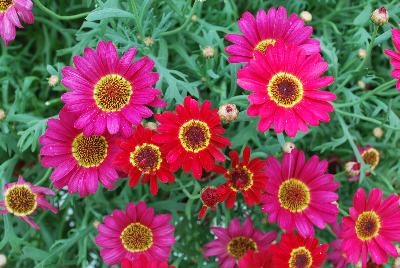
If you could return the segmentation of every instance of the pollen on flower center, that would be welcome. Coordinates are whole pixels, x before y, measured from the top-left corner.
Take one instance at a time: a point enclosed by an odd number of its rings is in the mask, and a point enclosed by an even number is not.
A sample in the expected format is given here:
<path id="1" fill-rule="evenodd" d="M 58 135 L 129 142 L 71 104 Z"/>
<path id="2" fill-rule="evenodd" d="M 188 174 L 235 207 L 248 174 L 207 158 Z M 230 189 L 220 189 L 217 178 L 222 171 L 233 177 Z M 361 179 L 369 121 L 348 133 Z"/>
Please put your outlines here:
<path id="1" fill-rule="evenodd" d="M 25 185 L 14 185 L 6 191 L 5 196 L 5 205 L 7 210 L 17 216 L 25 216 L 29 215 L 34 212 L 37 206 L 37 194 L 33 193 L 29 186 Z"/>
<path id="2" fill-rule="evenodd" d="M 249 250 L 257 251 L 257 247 L 256 243 L 250 238 L 246 237 L 239 236 L 241 237 L 236 237 L 231 239 L 228 244 L 227 246 L 227 250 L 229 254 L 233 257 L 237 259 L 241 259 L 242 256 Z"/>
<path id="3" fill-rule="evenodd" d="M 75 137 L 72 143 L 72 152 L 73 156 L 77 161 L 79 165 L 86 168 L 93 167 L 98 167 L 105 159 L 107 155 L 108 144 L 105 138 L 102 136 L 93 135 L 89 137 L 85 137 L 82 133 Z"/>
<path id="4" fill-rule="evenodd" d="M 380 153 L 374 148 L 370 148 L 361 154 L 363 160 L 366 164 L 370 165 L 372 170 L 374 170 L 377 166 L 379 164 L 380 158 Z"/>
<path id="5" fill-rule="evenodd" d="M 278 72 L 271 78 L 268 84 L 267 88 L 267 92 L 270 98 L 278 105 L 286 108 L 290 108 L 294 106 L 302 100 L 304 92 L 303 85 L 299 78 L 291 74 L 284 72 Z"/>
<path id="6" fill-rule="evenodd" d="M 363 241 L 367 241 L 372 239 L 373 238 L 378 235 L 381 227 L 381 223 L 379 215 L 376 212 L 372 211 L 366 211 L 362 213 L 358 216 L 358 217 L 355 224 L 355 230 L 358 238 Z"/>
<path id="7" fill-rule="evenodd" d="M 146 226 L 142 224 L 137 222 L 138 223 L 132 223 L 125 228 L 121 233 L 120 238 L 125 249 L 131 252 L 142 252 L 148 250 L 153 244 L 153 233 L 151 229 Z"/>
<path id="8" fill-rule="evenodd" d="M 311 253 L 307 248 L 303 247 L 299 247 L 292 250 L 290 256 L 289 263 L 289 267 L 292 268 L 310 268 L 312 265 L 313 261 Z"/>
<path id="9" fill-rule="evenodd" d="M 237 166 L 229 170 L 228 171 L 228 181 L 230 188 L 234 191 L 245 191 L 249 189 L 253 185 L 253 181 L 252 176 L 253 178 L 253 173 L 245 166 L 241 166 L 237 165 Z"/>
<path id="10" fill-rule="evenodd" d="M 261 41 L 255 46 L 254 50 L 257 51 L 264 53 L 266 52 L 268 46 L 270 45 L 274 46 L 276 42 L 276 40 L 274 39 L 265 39 Z"/>
<path id="11" fill-rule="evenodd" d="M 298 179 L 293 178 L 283 182 L 279 188 L 278 195 L 279 201 L 282 207 L 292 212 L 300 212 L 306 209 L 310 202 L 310 191 L 307 185 Z"/>
<path id="12" fill-rule="evenodd" d="M 121 110 L 125 105 L 129 104 L 130 99 L 132 95 L 132 86 L 130 82 L 122 76 L 115 74 L 110 74 L 101 78 L 96 84 L 94 88 L 94 98 L 97 105 L 102 111 L 107 112 L 115 112 Z"/>
<path id="13" fill-rule="evenodd" d="M 153 144 L 143 143 L 142 145 L 136 146 L 134 151 L 130 155 L 130 161 L 132 165 L 133 165 L 141 171 L 147 174 L 151 173 L 159 169 L 161 165 L 162 161 L 161 154 L 159 147 Z"/>
<path id="14" fill-rule="evenodd" d="M 0 0 L 0 13 L 2 13 L 6 11 L 6 10 L 12 6 L 13 2 L 13 0 Z"/>
<path id="15" fill-rule="evenodd" d="M 210 142 L 211 136 L 210 130 L 207 124 L 203 121 L 197 120 L 192 119 L 182 125 L 179 130 L 179 136 L 180 142 L 184 149 L 190 152 L 197 153 L 207 148 Z"/>

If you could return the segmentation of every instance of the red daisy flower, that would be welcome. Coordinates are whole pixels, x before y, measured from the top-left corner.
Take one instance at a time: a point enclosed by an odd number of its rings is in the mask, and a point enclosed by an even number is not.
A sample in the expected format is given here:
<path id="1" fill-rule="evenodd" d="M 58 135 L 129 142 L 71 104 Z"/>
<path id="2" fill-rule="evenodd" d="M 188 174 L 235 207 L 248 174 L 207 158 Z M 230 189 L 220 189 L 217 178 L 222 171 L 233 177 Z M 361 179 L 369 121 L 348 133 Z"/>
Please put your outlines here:
<path id="1" fill-rule="evenodd" d="M 273 257 L 272 258 L 273 267 L 280 268 L 318 268 L 322 266 L 327 256 L 326 253 L 329 245 L 325 244 L 319 245 L 318 239 L 313 237 L 306 238 L 296 235 L 292 233 L 283 234 L 279 243 L 270 247 L 270 251 Z"/>
<path id="2" fill-rule="evenodd" d="M 159 145 L 152 141 L 152 137 L 157 133 L 152 130 L 139 125 L 137 126 L 135 134 L 129 138 L 120 142 L 121 151 L 115 156 L 114 163 L 118 169 L 128 174 L 130 178 L 129 184 L 131 187 L 135 187 L 142 176 L 142 183 L 146 183 L 150 181 L 150 190 L 153 196 L 158 193 L 158 185 L 157 178 L 163 183 L 169 182 L 173 183 L 175 179 L 174 175 L 170 172 L 169 166 L 165 159 L 165 156 Z"/>
<path id="3" fill-rule="evenodd" d="M 240 160 L 237 151 L 232 150 L 229 154 L 231 161 L 231 168 L 227 169 L 218 165 L 215 166 L 215 171 L 224 175 L 226 182 L 223 186 L 225 189 L 225 194 L 223 198 L 226 202 L 226 208 L 232 208 L 236 200 L 238 191 L 242 194 L 247 205 L 251 206 L 255 203 L 260 203 L 261 195 L 265 187 L 267 179 L 265 171 L 266 162 L 258 158 L 255 158 L 250 161 L 250 147 L 244 147 L 242 163 Z"/>
<path id="4" fill-rule="evenodd" d="M 368 253 L 370 253 L 373 262 L 377 264 L 385 264 L 388 260 L 388 254 L 394 257 L 398 256 L 397 248 L 391 243 L 400 241 L 400 218 L 399 197 L 394 194 L 382 200 L 383 192 L 379 189 L 372 189 L 367 200 L 365 190 L 359 187 L 353 199 L 353 207 L 349 208 L 350 216 L 343 218 L 342 230 L 343 244 L 343 249 L 348 257 L 348 261 L 355 264 L 361 259 L 363 268 L 367 267 Z"/>
<path id="5" fill-rule="evenodd" d="M 304 237 L 314 236 L 314 225 L 321 229 L 325 229 L 326 223 L 336 222 L 339 210 L 336 203 L 339 195 L 335 192 L 339 186 L 339 183 L 335 181 L 333 174 L 327 174 L 328 162 L 325 160 L 320 162 L 318 156 L 314 155 L 306 162 L 304 152 L 295 149 L 290 153 L 284 153 L 281 165 L 275 157 L 270 157 L 266 160 L 267 164 L 266 173 L 268 180 L 268 186 L 262 198 L 262 208 L 263 212 L 268 213 L 268 218 L 269 222 L 277 222 L 280 227 L 288 231 L 296 230 Z"/>
<path id="6" fill-rule="evenodd" d="M 211 103 L 208 99 L 200 107 L 197 101 L 190 97 L 185 97 L 183 105 L 177 105 L 175 113 L 167 111 L 162 114 L 156 115 L 156 120 L 161 123 L 158 127 L 159 134 L 152 137 L 155 142 L 163 144 L 161 148 L 167 152 L 166 158 L 170 166 L 172 171 L 176 171 L 182 166 L 184 172 L 192 171 L 193 176 L 198 179 L 202 177 L 202 167 L 207 171 L 211 171 L 214 166 L 215 159 L 219 161 L 225 161 L 225 155 L 219 150 L 230 145 L 230 141 L 222 135 L 225 131 L 222 125 L 216 109 L 211 109 Z"/>
<path id="7" fill-rule="evenodd" d="M 250 250 L 241 258 L 238 264 L 238 268 L 267 268 L 271 267 L 272 263 L 272 255 L 269 249 L 268 249 L 261 251 L 257 252 Z"/>
<path id="8" fill-rule="evenodd" d="M 393 78 L 398 79 L 398 81 L 396 85 L 396 87 L 400 92 L 400 30 L 396 29 L 392 29 L 392 35 L 393 43 L 397 51 L 398 52 L 391 50 L 385 50 L 384 53 L 388 55 L 390 58 L 391 63 L 394 68 L 392 72 L 392 74 Z"/>
<path id="9" fill-rule="evenodd" d="M 153 260 L 149 260 L 143 255 L 142 254 L 139 258 L 139 259 L 133 261 L 128 259 L 123 259 L 121 264 L 121 268 L 175 268 L 175 266 L 169 266 L 167 262 L 160 262 Z"/>
<path id="10" fill-rule="evenodd" d="M 315 126 L 319 124 L 319 121 L 326 122 L 331 121 L 328 112 L 333 112 L 333 106 L 328 102 L 337 99 L 334 93 L 317 90 L 331 84 L 334 80 L 332 76 L 321 77 L 328 67 L 328 65 L 319 54 L 314 54 L 308 57 L 302 48 L 295 46 L 287 46 L 278 42 L 275 46 L 269 48 L 265 55 L 260 53 L 256 53 L 255 59 L 250 61 L 245 67 L 238 71 L 238 85 L 247 90 L 252 92 L 248 98 L 250 105 L 247 112 L 249 116 L 260 116 L 261 118 L 257 128 L 263 132 L 267 131 L 273 124 L 275 133 L 280 133 L 284 131 L 291 137 L 295 136 L 298 131 L 306 132 L 308 129 L 307 123 Z"/>
<path id="11" fill-rule="evenodd" d="M 320 52 L 320 45 L 318 40 L 310 38 L 314 29 L 310 26 L 304 26 L 304 22 L 294 14 L 288 17 L 286 9 L 281 6 L 277 9 L 271 7 L 267 13 L 263 10 L 259 10 L 255 18 L 249 11 L 244 13 L 238 23 L 239 28 L 244 35 L 236 34 L 229 34 L 224 38 L 235 44 L 226 47 L 225 51 L 231 55 L 227 60 L 232 63 L 248 62 L 253 58 L 256 51 L 264 53 L 278 42 L 282 42 L 288 45 L 293 45 L 298 46 L 304 50 L 308 55 Z"/>

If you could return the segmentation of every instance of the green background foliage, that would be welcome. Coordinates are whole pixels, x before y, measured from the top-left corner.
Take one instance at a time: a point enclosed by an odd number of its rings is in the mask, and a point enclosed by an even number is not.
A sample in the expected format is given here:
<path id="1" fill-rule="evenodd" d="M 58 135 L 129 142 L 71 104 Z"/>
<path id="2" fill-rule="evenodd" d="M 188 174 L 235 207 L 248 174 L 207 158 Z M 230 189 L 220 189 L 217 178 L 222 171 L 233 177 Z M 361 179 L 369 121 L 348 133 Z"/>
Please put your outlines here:
<path id="1" fill-rule="evenodd" d="M 383 49 L 392 48 L 390 30 L 400 23 L 400 5 L 399 1 L 345 0 L 275 1 L 253 0 L 208 0 L 202 3 L 191 0 L 117 0 L 99 1 L 89 0 L 53 1 L 47 0 L 42 3 L 57 14 L 77 14 L 88 11 L 88 16 L 58 17 L 34 6 L 35 23 L 17 31 L 17 39 L 7 47 L 2 44 L 0 59 L 0 108 L 6 112 L 6 118 L 0 121 L 0 186 L 15 180 L 20 173 L 30 182 L 51 187 L 50 170 L 41 167 L 38 161 L 38 139 L 45 131 L 47 119 L 57 115 L 62 106 L 60 95 L 68 90 L 61 85 L 51 88 L 48 84 L 48 77 L 55 74 L 61 78 L 60 69 L 72 63 L 72 56 L 83 52 L 84 47 L 95 47 L 99 40 L 113 40 L 121 53 L 133 46 L 138 48 L 140 56 L 148 55 L 156 62 L 156 69 L 161 76 L 157 86 L 162 90 L 170 111 L 189 94 L 201 100 L 210 99 L 215 108 L 227 102 L 237 104 L 241 112 L 238 121 L 227 126 L 226 136 L 232 140 L 232 149 L 242 150 L 248 144 L 258 157 L 264 158 L 270 155 L 281 156 L 283 141 L 292 141 L 308 155 L 317 154 L 323 159 L 332 159 L 331 171 L 341 183 L 339 204 L 341 209 L 340 217 L 346 215 L 356 189 L 361 186 L 368 190 L 374 187 L 382 188 L 386 195 L 400 192 L 399 176 L 400 172 L 400 95 L 394 87 L 395 82 L 390 76 L 389 58 L 383 54 Z M 93 239 L 98 234 L 93 224 L 117 208 L 123 209 L 128 202 L 144 200 L 159 213 L 172 213 L 177 239 L 170 262 L 179 267 L 216 267 L 213 259 L 207 261 L 202 258 L 201 246 L 213 239 L 209 226 L 225 225 L 235 216 L 243 221 L 246 214 L 250 215 L 258 228 L 265 230 L 278 229 L 276 225 L 267 224 L 259 206 L 247 208 L 240 198 L 232 211 L 220 205 L 216 213 L 208 214 L 203 221 L 197 221 L 197 213 L 201 206 L 199 191 L 206 185 L 216 185 L 224 181 L 222 177 L 210 175 L 200 182 L 189 175 L 178 171 L 176 184 L 160 186 L 159 194 L 155 197 L 151 196 L 148 185 L 138 185 L 134 190 L 129 187 L 126 179 L 121 179 L 113 192 L 100 188 L 96 194 L 83 198 L 60 190 L 52 201 L 60 208 L 58 215 L 40 211 L 35 217 L 41 228 L 40 232 L 33 230 L 24 222 L 10 215 L 0 217 L 0 252 L 8 257 L 7 267 L 104 267 Z M 246 93 L 236 85 L 236 73 L 240 65 L 228 64 L 226 54 L 223 50 L 227 43 L 223 38 L 225 34 L 238 31 L 236 21 L 245 10 L 255 13 L 258 9 L 284 5 L 291 14 L 307 10 L 313 14 L 314 37 L 321 41 L 322 53 L 329 66 L 328 74 L 335 76 L 335 83 L 328 88 L 338 96 L 331 122 L 310 128 L 308 134 L 298 134 L 294 139 L 269 131 L 264 134 L 256 131 L 257 119 L 248 117 L 245 111 L 248 105 Z M 349 183 L 344 170 L 344 162 L 360 157 L 355 146 L 369 144 L 381 151 L 381 163 L 370 177 L 362 176 L 359 183 Z M 370 11 L 384 4 L 391 15 L 390 23 L 378 28 L 369 21 Z M 335 238 L 328 228 L 316 233 L 321 242 L 330 242 Z M 208 46 L 215 48 L 216 55 L 208 60 L 202 56 L 202 49 Z M 384 136 L 378 140 L 371 134 L 375 126 L 384 129 Z M 364 48 L 369 52 L 364 61 L 357 56 L 358 48 Z M 154 44 L 148 48 L 144 43 L 144 37 L 154 38 Z M 368 84 L 365 90 L 357 84 L 361 80 Z M 197 21 L 192 21 L 192 15 L 197 15 Z"/>

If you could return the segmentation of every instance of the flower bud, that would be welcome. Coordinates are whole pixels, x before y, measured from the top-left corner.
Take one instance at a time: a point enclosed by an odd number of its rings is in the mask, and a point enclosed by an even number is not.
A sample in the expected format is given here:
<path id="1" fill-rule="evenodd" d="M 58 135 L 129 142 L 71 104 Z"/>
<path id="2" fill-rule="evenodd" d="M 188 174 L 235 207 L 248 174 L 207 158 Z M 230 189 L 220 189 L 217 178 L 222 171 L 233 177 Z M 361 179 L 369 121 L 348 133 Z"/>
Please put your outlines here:
<path id="1" fill-rule="evenodd" d="M 357 82 L 357 85 L 362 89 L 366 89 L 367 87 L 366 83 L 364 81 L 360 80 Z"/>
<path id="2" fill-rule="evenodd" d="M 377 139 L 378 137 L 378 139 L 383 137 L 384 132 L 382 128 L 378 127 L 377 127 L 373 129 L 373 134 Z"/>
<path id="3" fill-rule="evenodd" d="M 389 15 L 385 7 L 381 7 L 375 10 L 374 10 L 371 16 L 371 20 L 378 26 L 382 26 L 388 23 L 389 19 Z"/>
<path id="4" fill-rule="evenodd" d="M 290 142 L 285 142 L 284 148 L 284 152 L 287 153 L 291 153 L 293 149 L 297 148 L 296 147 L 294 143 Z"/>
<path id="5" fill-rule="evenodd" d="M 145 37 L 143 41 L 147 47 L 151 47 L 154 43 L 154 39 L 151 37 Z"/>
<path id="6" fill-rule="evenodd" d="M 157 124 L 153 122 L 146 122 L 145 124 L 145 128 L 147 128 L 155 131 L 156 129 L 157 131 Z"/>
<path id="7" fill-rule="evenodd" d="M 193 23 L 194 22 L 197 22 L 198 21 L 198 17 L 196 15 L 192 15 L 191 19 Z"/>
<path id="8" fill-rule="evenodd" d="M 101 223 L 97 220 L 96 219 L 93 223 L 94 228 L 97 229 L 100 224 Z"/>
<path id="9" fill-rule="evenodd" d="M 358 176 L 360 173 L 360 164 L 358 162 L 352 161 L 350 161 L 345 164 L 345 170 L 349 175 L 355 177 L 353 176 Z"/>
<path id="10" fill-rule="evenodd" d="M 59 77 L 56 75 L 51 75 L 48 80 L 48 83 L 50 87 L 53 87 L 58 84 L 59 80 Z"/>
<path id="11" fill-rule="evenodd" d="M 4 119 L 6 116 L 5 111 L 2 109 L 0 109 L 0 121 Z"/>
<path id="12" fill-rule="evenodd" d="M 225 104 L 219 107 L 218 114 L 222 122 L 226 123 L 230 123 L 236 120 L 238 116 L 239 112 L 235 104 Z"/>
<path id="13" fill-rule="evenodd" d="M 361 48 L 358 50 L 358 56 L 361 60 L 362 59 L 366 58 L 367 54 L 367 51 L 365 49 Z"/>
<path id="14" fill-rule="evenodd" d="M 215 49 L 209 46 L 204 48 L 203 48 L 202 52 L 204 57 L 207 58 L 211 58 L 213 57 L 215 53 Z"/>
<path id="15" fill-rule="evenodd" d="M 300 18 L 305 22 L 311 22 L 312 20 L 312 14 L 310 12 L 306 11 L 302 11 L 300 14 Z"/>
<path id="16" fill-rule="evenodd" d="M 5 255 L 4 254 L 0 254 L 0 267 L 4 267 L 7 263 L 7 259 Z"/>

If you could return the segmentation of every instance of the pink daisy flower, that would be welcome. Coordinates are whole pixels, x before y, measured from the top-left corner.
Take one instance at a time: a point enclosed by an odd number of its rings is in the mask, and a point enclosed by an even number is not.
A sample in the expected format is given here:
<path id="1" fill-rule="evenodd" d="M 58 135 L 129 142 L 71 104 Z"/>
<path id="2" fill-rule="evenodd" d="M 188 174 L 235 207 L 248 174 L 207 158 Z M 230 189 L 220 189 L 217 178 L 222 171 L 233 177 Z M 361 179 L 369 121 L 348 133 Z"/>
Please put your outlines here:
<path id="1" fill-rule="evenodd" d="M 396 87 L 400 92 L 400 30 L 396 29 L 392 29 L 392 35 L 393 43 L 397 51 L 398 52 L 391 50 L 384 50 L 384 53 L 390 57 L 390 59 L 391 65 L 395 68 L 392 72 L 392 74 L 393 78 L 398 79 L 398 81 L 396 85 Z"/>
<path id="2" fill-rule="evenodd" d="M 62 100 L 69 111 L 78 113 L 79 117 L 74 124 L 76 128 L 83 129 L 85 136 L 100 135 L 107 129 L 110 134 L 115 134 L 121 132 L 125 137 L 133 133 L 132 125 L 139 125 L 143 118 L 151 117 L 153 113 L 148 107 L 163 107 L 167 104 L 159 96 L 162 92 L 152 87 L 159 80 L 159 74 L 151 72 L 155 63 L 147 57 L 132 63 L 136 53 L 136 48 L 130 48 L 120 59 L 113 42 L 100 41 L 96 50 L 86 47 L 83 57 L 77 56 L 73 57 L 75 67 L 65 67 L 62 71 L 63 77 L 62 81 L 63 85 L 72 91 L 62 94 Z"/>
<path id="3" fill-rule="evenodd" d="M 44 210 L 49 210 L 54 213 L 58 213 L 58 210 L 53 206 L 45 199 L 46 195 L 54 196 L 55 194 L 51 189 L 44 187 L 39 186 L 35 186 L 28 182 L 24 181 L 23 177 L 19 175 L 18 181 L 13 183 L 9 183 L 4 186 L 3 194 L 4 200 L 0 200 L 0 206 L 6 209 L 0 209 L 0 214 L 12 214 L 24 220 L 34 228 L 38 230 L 41 228 L 28 216 L 34 215 L 38 208 L 42 208 Z"/>
<path id="4" fill-rule="evenodd" d="M 342 228 L 340 224 L 335 223 L 333 224 L 332 225 L 332 229 L 335 234 L 337 237 L 337 239 L 330 243 L 330 248 L 332 249 L 328 254 L 328 259 L 333 263 L 335 268 L 346 268 L 348 265 L 347 257 L 343 251 L 343 240 L 341 237 Z"/>
<path id="5" fill-rule="evenodd" d="M 304 26 L 304 22 L 295 13 L 288 17 L 286 9 L 281 6 L 276 10 L 273 6 L 266 12 L 262 9 L 258 11 L 255 18 L 250 12 L 245 12 L 239 20 L 238 25 L 243 35 L 237 34 L 228 34 L 224 38 L 234 44 L 225 48 L 226 52 L 231 55 L 227 60 L 232 63 L 249 62 L 254 56 L 255 52 L 264 53 L 278 42 L 283 42 L 284 44 L 297 46 L 304 50 L 307 55 L 320 53 L 320 45 L 318 40 L 310 38 L 314 29 L 310 26 Z"/>
<path id="6" fill-rule="evenodd" d="M 45 167 L 53 167 L 55 168 L 50 177 L 53 182 L 55 187 L 59 189 L 67 185 L 69 193 L 73 193 L 78 192 L 80 196 L 96 193 L 99 182 L 108 189 L 112 189 L 116 180 L 118 180 L 118 175 L 112 164 L 112 161 L 118 149 L 118 145 L 115 138 L 106 133 L 102 135 L 94 135 L 87 137 L 83 135 L 82 130 L 74 128 L 74 123 L 77 119 L 77 114 L 68 112 L 64 108 L 59 115 L 59 119 L 48 119 L 48 128 L 44 135 L 38 140 L 42 146 L 40 153 L 41 155 L 41 164 Z"/>
<path id="7" fill-rule="evenodd" d="M 250 250 L 257 251 L 261 251 L 266 250 L 271 243 L 277 236 L 276 232 L 273 231 L 265 233 L 254 228 L 252 220 L 248 216 L 242 226 L 241 226 L 238 218 L 234 218 L 229 224 L 229 228 L 217 227 L 211 227 L 211 231 L 216 235 L 216 239 L 204 245 L 204 256 L 207 258 L 211 256 L 216 256 L 219 264 L 221 268 L 234 268 L 239 260 Z"/>
<path id="8" fill-rule="evenodd" d="M 329 85 L 335 80 L 330 76 L 321 77 L 328 67 L 328 65 L 319 54 L 314 54 L 308 57 L 304 50 L 296 46 L 287 46 L 279 42 L 274 46 L 269 48 L 265 55 L 260 53 L 256 53 L 255 59 L 250 61 L 245 67 L 238 71 L 238 85 L 251 92 L 248 98 L 250 105 L 247 111 L 249 116 L 260 116 L 260 120 L 258 125 L 258 129 L 263 132 L 267 131 L 273 124 L 275 133 L 280 133 L 284 131 L 291 137 L 295 136 L 298 131 L 306 132 L 309 124 L 317 127 L 320 121 L 325 122 L 331 121 L 328 112 L 333 112 L 333 106 L 328 102 L 337 99 L 334 93 L 318 90 Z"/>
<path id="9" fill-rule="evenodd" d="M 32 11 L 33 5 L 31 0 L 0 0 L 0 34 L 6 45 L 7 46 L 9 42 L 15 39 L 16 35 L 16 27 L 23 28 L 20 19 L 28 24 L 34 24 L 34 17 Z"/>
<path id="10" fill-rule="evenodd" d="M 353 206 L 349 211 L 350 216 L 344 217 L 342 224 L 343 250 L 348 257 L 348 261 L 355 264 L 361 259 L 363 268 L 366 268 L 369 253 L 373 262 L 377 264 L 385 264 L 388 260 L 388 254 L 394 257 L 398 257 L 398 253 L 396 247 L 391 243 L 400 241 L 400 216 L 399 197 L 395 194 L 391 195 L 385 199 L 382 199 L 383 194 L 382 190 L 376 188 L 372 189 L 367 200 L 365 190 L 360 187 L 355 194 L 353 200 Z"/>
<path id="11" fill-rule="evenodd" d="M 295 229 L 304 237 L 309 237 L 314 235 L 314 225 L 320 229 L 324 229 L 327 223 L 331 223 L 336 222 L 339 211 L 336 202 L 338 199 L 338 195 L 335 191 L 339 188 L 339 183 L 335 181 L 333 174 L 327 174 L 328 162 L 325 160 L 320 162 L 318 156 L 314 155 L 307 162 L 303 152 L 295 149 L 290 153 L 284 153 L 281 165 L 275 157 L 268 157 L 267 162 L 266 174 L 268 178 L 268 186 L 262 198 L 262 208 L 263 212 L 269 214 L 268 219 L 270 223 L 277 222 L 280 227 L 288 231 L 292 231 Z"/>
<path id="12" fill-rule="evenodd" d="M 95 239 L 96 244 L 102 248 L 100 252 L 103 259 L 107 264 L 112 265 L 121 263 L 123 259 L 127 259 L 131 261 L 137 260 L 142 256 L 149 260 L 163 262 L 168 260 L 171 249 L 175 241 L 173 233 L 175 229 L 170 223 L 171 219 L 171 214 L 166 214 L 154 215 L 154 208 L 148 208 L 144 202 L 140 202 L 136 204 L 130 203 L 126 206 L 126 211 L 116 210 L 111 214 L 104 218 L 104 224 L 100 224 L 98 228 L 99 234 Z"/>

